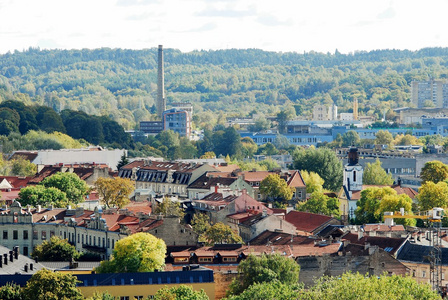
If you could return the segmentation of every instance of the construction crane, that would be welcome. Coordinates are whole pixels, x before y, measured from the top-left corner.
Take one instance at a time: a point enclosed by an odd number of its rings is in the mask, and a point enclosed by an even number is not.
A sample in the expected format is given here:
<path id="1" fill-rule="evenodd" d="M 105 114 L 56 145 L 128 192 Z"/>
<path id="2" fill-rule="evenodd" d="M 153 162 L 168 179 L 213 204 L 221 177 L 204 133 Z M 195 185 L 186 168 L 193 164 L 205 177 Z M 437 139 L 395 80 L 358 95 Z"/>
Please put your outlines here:
<path id="1" fill-rule="evenodd" d="M 444 217 L 444 209 L 440 208 L 433 208 L 432 210 L 414 213 L 410 212 L 405 212 L 402 207 L 399 212 L 385 212 L 384 216 L 386 224 L 388 219 L 420 219 L 429 222 L 430 228 L 431 228 L 430 235 L 430 245 L 431 249 L 430 254 L 430 262 L 431 284 L 434 290 L 437 290 L 440 294 L 441 282 L 441 274 L 442 270 L 441 265 L 441 236 L 440 231 L 442 220 Z"/>

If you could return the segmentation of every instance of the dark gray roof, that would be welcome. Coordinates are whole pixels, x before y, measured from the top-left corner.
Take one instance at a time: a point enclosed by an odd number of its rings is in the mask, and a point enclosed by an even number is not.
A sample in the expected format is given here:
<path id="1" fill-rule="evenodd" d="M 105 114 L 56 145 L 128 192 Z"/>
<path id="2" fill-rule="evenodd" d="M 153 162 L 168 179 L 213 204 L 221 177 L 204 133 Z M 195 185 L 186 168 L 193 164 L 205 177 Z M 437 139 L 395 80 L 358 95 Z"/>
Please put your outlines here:
<path id="1" fill-rule="evenodd" d="M 397 259 L 401 261 L 405 261 L 417 263 L 424 263 L 429 264 L 430 262 L 429 258 L 430 258 L 432 246 L 425 246 L 412 243 L 407 241 L 401 249 L 397 255 Z M 448 248 L 441 248 L 441 255 L 442 265 L 448 265 Z"/>
<path id="2" fill-rule="evenodd" d="M 21 273 L 26 274 L 33 274 L 37 271 L 45 267 L 39 263 L 37 263 L 32 259 L 26 256 L 19 254 L 17 259 L 13 258 L 13 260 L 11 263 L 9 252 L 12 250 L 3 246 L 0 246 L 0 253 L 2 261 L 2 267 L 0 267 L 0 275 L 11 274 Z M 5 266 L 3 254 L 7 254 L 8 262 Z M 28 270 L 29 271 L 25 272 L 25 265 L 28 265 Z M 30 270 L 31 263 L 33 266 L 33 270 Z"/>

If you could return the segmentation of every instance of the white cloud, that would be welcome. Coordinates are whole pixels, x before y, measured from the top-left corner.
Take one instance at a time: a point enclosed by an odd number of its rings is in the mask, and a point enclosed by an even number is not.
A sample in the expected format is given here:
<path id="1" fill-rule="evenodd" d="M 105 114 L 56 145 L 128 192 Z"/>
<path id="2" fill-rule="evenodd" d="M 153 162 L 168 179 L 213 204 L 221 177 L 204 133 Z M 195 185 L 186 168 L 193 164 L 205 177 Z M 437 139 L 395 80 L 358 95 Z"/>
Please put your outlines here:
<path id="1" fill-rule="evenodd" d="M 448 1 L 435 0 L 427 4 L 419 1 L 391 0 L 317 0 L 313 1 L 293 0 L 118 0 L 39 0 L 0 0 L 0 53 L 32 47 L 79 49 L 83 48 L 116 47 L 131 49 L 150 48 L 162 44 L 167 48 L 176 48 L 186 52 L 196 49 L 258 48 L 272 51 L 310 51 L 333 52 L 336 48 L 342 52 L 390 48 L 409 49 L 438 46 L 448 46 L 448 37 L 445 13 L 448 8 Z"/>

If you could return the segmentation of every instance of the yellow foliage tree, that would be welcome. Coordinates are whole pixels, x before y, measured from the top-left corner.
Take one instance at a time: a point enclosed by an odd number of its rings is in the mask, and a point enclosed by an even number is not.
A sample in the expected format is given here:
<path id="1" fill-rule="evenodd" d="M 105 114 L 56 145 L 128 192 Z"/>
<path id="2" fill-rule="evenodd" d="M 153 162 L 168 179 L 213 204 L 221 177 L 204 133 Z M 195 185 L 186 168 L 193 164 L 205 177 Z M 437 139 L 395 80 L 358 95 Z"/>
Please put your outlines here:
<path id="1" fill-rule="evenodd" d="M 162 269 L 165 263 L 166 245 L 164 241 L 148 233 L 141 232 L 129 236 L 118 241 L 115 245 L 111 259 L 107 261 L 102 261 L 99 267 L 94 270 L 98 273 L 110 273 L 133 272 L 151 272 Z"/>
<path id="2" fill-rule="evenodd" d="M 129 201 L 129 195 L 133 192 L 135 188 L 134 184 L 131 180 L 122 178 L 104 178 L 100 177 L 94 184 L 97 191 L 102 199 L 102 200 L 107 207 L 116 207 L 121 208 L 126 205 Z"/>

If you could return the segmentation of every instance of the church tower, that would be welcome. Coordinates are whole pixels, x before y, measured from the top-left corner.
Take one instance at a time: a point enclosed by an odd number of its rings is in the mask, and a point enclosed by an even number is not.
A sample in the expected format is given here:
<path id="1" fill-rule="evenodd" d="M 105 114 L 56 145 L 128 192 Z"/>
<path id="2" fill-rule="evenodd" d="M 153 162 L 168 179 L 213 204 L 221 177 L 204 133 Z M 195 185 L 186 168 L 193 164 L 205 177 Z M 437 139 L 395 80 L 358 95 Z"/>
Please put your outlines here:
<path id="1" fill-rule="evenodd" d="M 343 179 L 343 185 L 349 192 L 362 190 L 362 186 L 363 168 L 359 163 L 359 158 L 358 149 L 354 147 L 351 147 L 348 154 L 348 164 L 345 165 Z"/>

